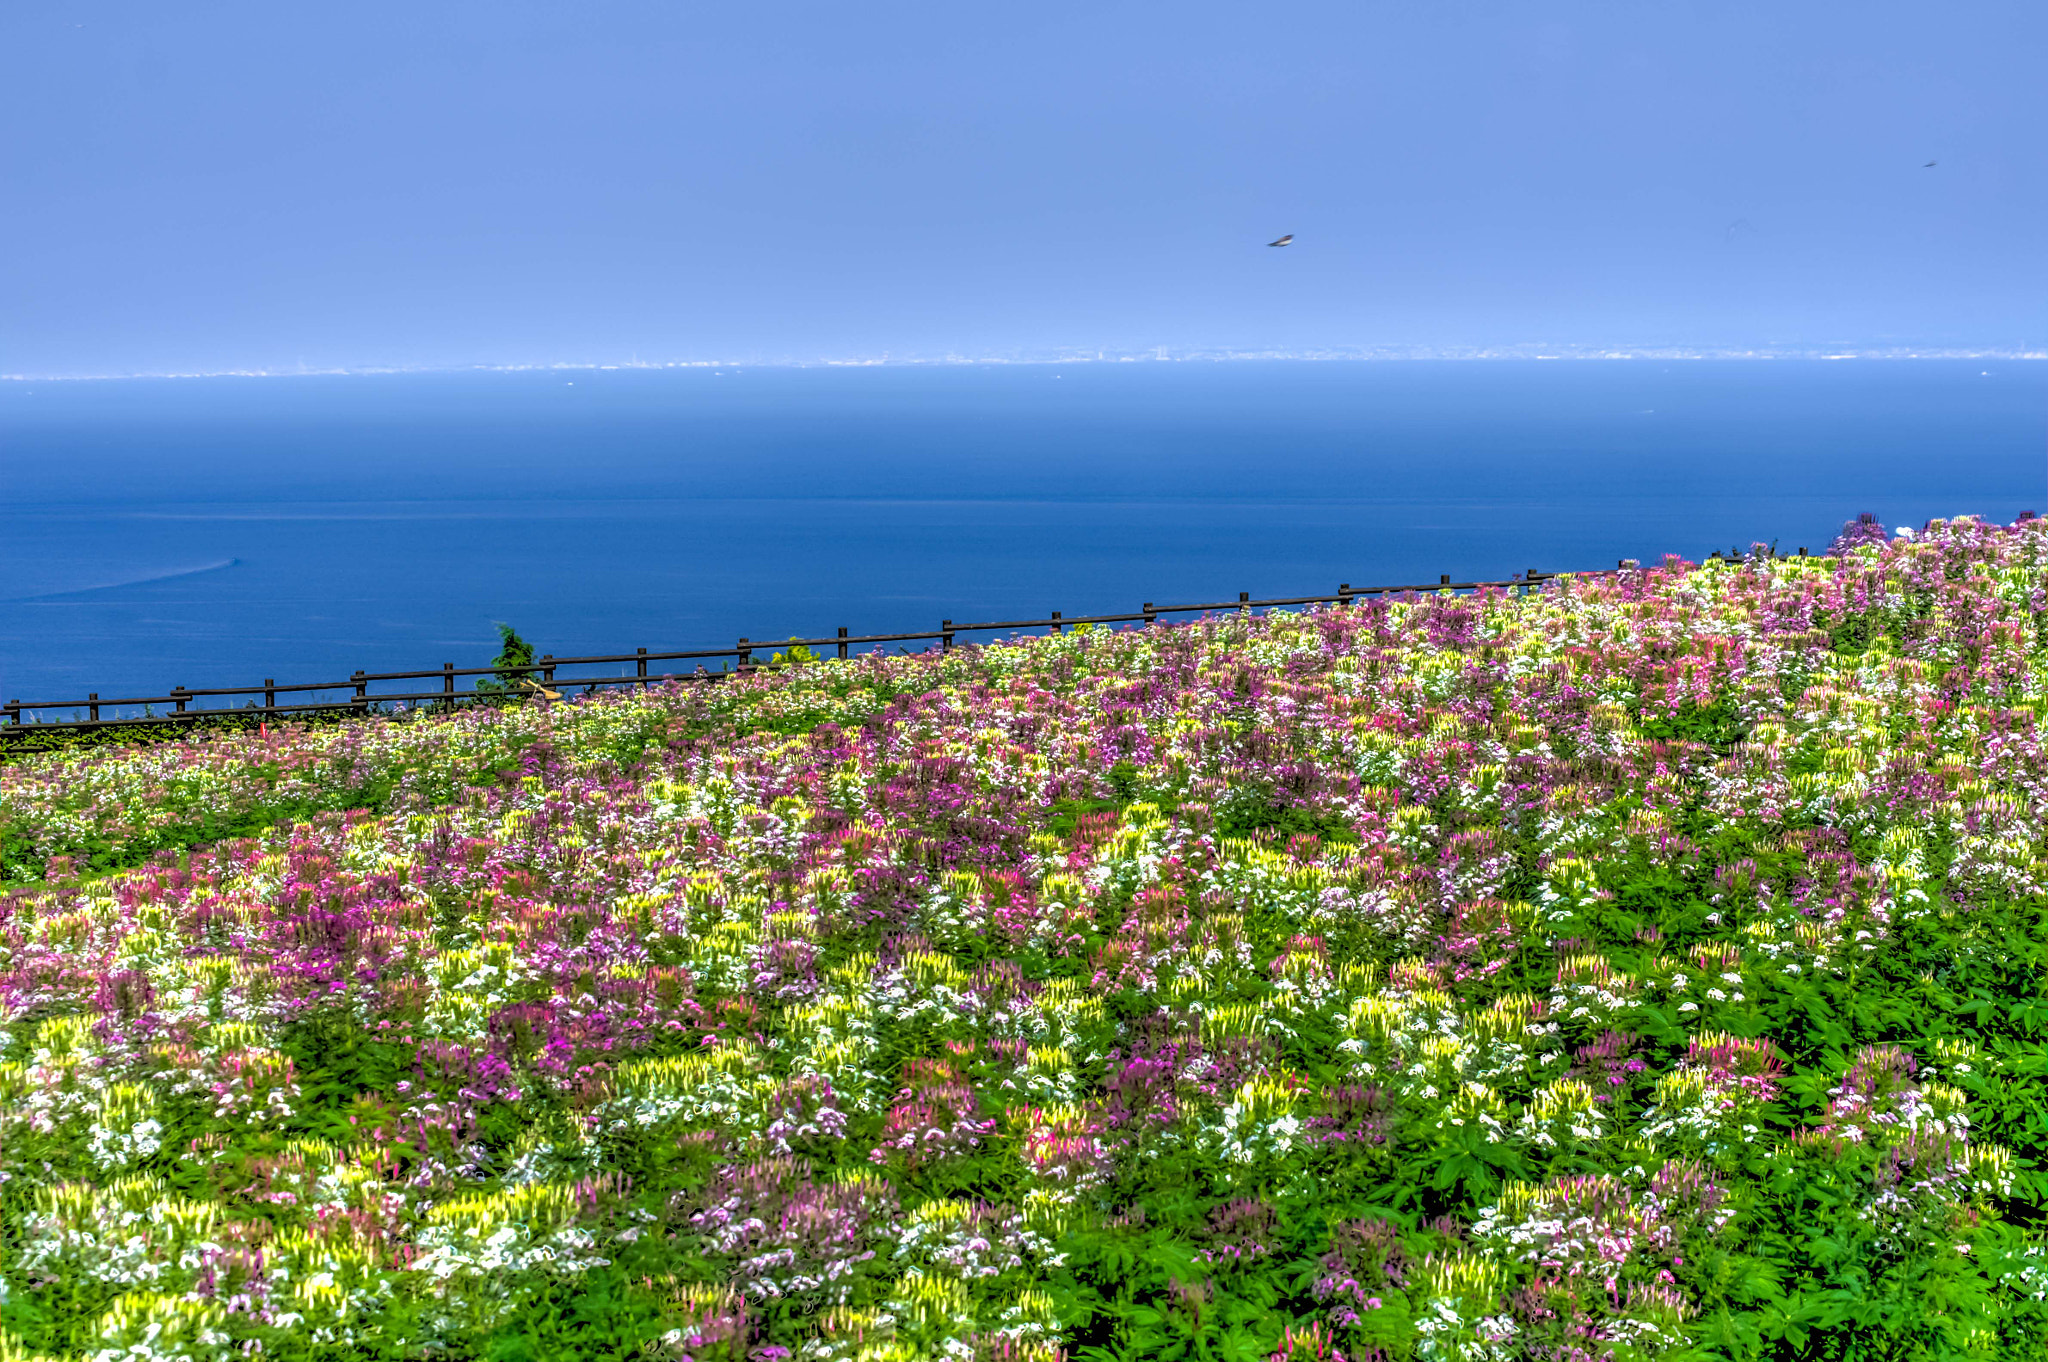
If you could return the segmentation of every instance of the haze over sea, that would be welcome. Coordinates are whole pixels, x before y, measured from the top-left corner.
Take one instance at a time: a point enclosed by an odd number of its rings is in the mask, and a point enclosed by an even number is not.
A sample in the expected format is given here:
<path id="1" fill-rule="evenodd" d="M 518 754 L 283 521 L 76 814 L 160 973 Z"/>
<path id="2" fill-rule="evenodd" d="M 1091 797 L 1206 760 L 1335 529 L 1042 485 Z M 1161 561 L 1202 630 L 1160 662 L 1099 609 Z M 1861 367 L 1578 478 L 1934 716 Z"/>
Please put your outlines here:
<path id="1" fill-rule="evenodd" d="M 108 696 L 488 661 L 503 620 L 555 655 L 728 646 L 736 639 L 932 628 L 945 616 L 960 621 L 1116 611 L 1156 603 L 1333 591 L 1334 587 L 1591 567 L 1763 541 L 1819 551 L 1844 519 L 1868 509 L 1893 525 L 1966 512 L 2005 519 L 2048 502 L 2048 365 L 2036 361 L 1246 363 L 541 371 L 0 383 L 0 699 Z"/>

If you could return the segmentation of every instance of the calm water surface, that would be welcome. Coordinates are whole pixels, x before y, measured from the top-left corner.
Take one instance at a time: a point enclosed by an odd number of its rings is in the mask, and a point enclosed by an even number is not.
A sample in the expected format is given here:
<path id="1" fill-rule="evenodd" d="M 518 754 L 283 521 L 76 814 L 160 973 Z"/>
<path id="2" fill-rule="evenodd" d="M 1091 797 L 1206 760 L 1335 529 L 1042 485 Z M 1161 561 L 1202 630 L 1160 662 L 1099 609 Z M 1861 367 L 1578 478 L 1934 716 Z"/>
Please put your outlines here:
<path id="1" fill-rule="evenodd" d="M 958 620 L 1133 609 L 1138 602 L 1297 594 L 1359 584 L 1597 566 L 1760 541 L 1819 549 L 1844 519 L 1869 509 L 1893 524 L 1970 511 L 2001 518 L 2048 503 L 2048 364 L 2011 362 L 1649 363 L 1636 361 L 622 371 L 0 384 L 0 698 L 45 699 L 295 679 L 488 660 L 501 619 L 555 654 L 728 645 L 736 638 L 923 628 Z"/>

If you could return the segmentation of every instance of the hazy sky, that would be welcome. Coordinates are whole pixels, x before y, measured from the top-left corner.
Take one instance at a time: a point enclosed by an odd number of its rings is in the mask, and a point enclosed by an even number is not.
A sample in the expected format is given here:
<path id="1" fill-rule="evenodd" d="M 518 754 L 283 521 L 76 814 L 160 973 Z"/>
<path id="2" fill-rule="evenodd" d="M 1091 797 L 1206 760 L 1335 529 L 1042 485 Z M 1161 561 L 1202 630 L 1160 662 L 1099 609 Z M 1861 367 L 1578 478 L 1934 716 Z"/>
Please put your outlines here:
<path id="1" fill-rule="evenodd" d="M 1495 3 L 1437 0 L 940 3 L 627 2 L 51 3 L 0 10 L 0 372 L 31 374 L 642 359 L 990 355 L 1065 348 L 1585 345 L 2042 345 L 2048 334 L 2048 6 L 2034 0 Z"/>

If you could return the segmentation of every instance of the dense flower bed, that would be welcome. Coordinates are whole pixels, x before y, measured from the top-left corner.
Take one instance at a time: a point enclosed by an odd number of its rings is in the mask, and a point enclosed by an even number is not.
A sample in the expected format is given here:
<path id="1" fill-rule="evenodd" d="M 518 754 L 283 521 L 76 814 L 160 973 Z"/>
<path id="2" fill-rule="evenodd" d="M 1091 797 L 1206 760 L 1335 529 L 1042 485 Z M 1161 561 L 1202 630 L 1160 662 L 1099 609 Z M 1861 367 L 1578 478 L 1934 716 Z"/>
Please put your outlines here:
<path id="1" fill-rule="evenodd" d="M 469 1357 L 863 1358 L 1247 1357 L 2026 1356 L 2048 1349 L 2039 1161 L 2048 1145 L 2043 1033 L 2048 528 L 1962 520 L 1894 541 L 1865 531 L 1836 558 L 1688 563 L 1552 585 L 1539 595 L 1431 596 L 1291 614 L 1015 640 L 949 655 L 824 663 L 583 700 L 29 760 L 0 769 L 0 1115 L 0 1358 Z"/>

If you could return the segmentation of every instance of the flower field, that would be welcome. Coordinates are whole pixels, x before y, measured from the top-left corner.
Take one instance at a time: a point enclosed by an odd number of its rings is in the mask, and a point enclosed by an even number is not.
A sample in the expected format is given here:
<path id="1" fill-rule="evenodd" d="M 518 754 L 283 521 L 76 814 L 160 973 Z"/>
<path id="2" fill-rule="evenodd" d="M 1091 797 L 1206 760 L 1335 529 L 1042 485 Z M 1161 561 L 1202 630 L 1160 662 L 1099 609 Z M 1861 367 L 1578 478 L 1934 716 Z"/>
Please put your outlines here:
<path id="1" fill-rule="evenodd" d="M 1678 562 L 1511 595 L 1428 595 L 1304 612 L 1008 640 L 948 654 L 822 662 L 586 698 L 25 758 L 0 765 L 0 1326 L 0 1358 L 989 1359 L 2007 1358 L 2048 1356 L 2048 842 L 2048 522 L 1957 519 L 1896 540 L 1863 525 L 1834 557 Z"/>

